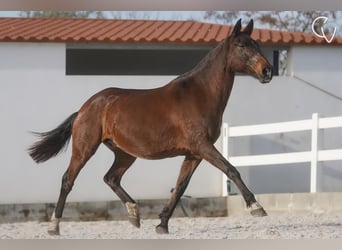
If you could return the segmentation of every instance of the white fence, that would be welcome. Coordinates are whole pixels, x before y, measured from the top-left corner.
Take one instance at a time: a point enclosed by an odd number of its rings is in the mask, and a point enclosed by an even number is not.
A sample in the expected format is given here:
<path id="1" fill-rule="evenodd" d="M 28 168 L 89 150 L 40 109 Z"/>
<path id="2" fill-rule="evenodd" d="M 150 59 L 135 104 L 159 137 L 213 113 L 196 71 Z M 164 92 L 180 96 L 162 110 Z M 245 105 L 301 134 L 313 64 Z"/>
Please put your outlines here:
<path id="1" fill-rule="evenodd" d="M 222 148 L 223 154 L 235 167 L 281 164 L 311 162 L 310 191 L 313 193 L 317 191 L 317 165 L 319 161 L 323 161 L 342 160 L 342 149 L 324 150 L 318 150 L 318 133 L 319 129 L 324 129 L 342 127 L 342 116 L 338 117 L 320 118 L 317 113 L 313 113 L 312 119 L 286 122 L 243 126 L 234 126 L 230 127 L 227 123 L 223 123 L 222 134 L 222 139 L 223 143 Z M 279 133 L 303 131 L 311 129 L 311 151 L 287 153 L 275 154 L 268 154 L 248 156 L 229 156 L 228 140 L 232 137 L 259 135 Z M 224 175 L 223 195 L 227 195 L 227 189 L 225 185 L 227 179 Z"/>

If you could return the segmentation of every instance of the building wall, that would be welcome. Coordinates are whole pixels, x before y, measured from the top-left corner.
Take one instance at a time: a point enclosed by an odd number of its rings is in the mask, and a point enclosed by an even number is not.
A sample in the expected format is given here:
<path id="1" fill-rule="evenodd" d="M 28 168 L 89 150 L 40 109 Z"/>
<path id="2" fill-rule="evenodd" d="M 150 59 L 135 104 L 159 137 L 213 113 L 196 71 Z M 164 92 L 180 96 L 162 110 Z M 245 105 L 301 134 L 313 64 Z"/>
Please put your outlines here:
<path id="1" fill-rule="evenodd" d="M 40 165 L 35 164 L 26 152 L 27 147 L 37 139 L 29 131 L 35 131 L 39 132 L 51 130 L 61 123 L 67 116 L 78 110 L 87 99 L 101 89 L 111 86 L 130 88 L 150 88 L 160 86 L 171 80 L 175 76 L 85 76 L 65 76 L 65 44 L 2 43 L 0 43 L 0 73 L 1 77 L 0 108 L 2 119 L 0 134 L 1 165 L 0 186 L 0 203 L 52 202 L 56 202 L 59 194 L 61 178 L 67 167 L 70 157 L 70 144 L 66 152 Z M 137 199 L 167 198 L 175 184 L 183 157 L 178 157 L 163 160 L 151 161 L 138 159 L 125 175 L 122 183 L 130 195 Z M 113 154 L 104 146 L 100 146 L 97 152 L 81 172 L 69 197 L 68 201 L 97 201 L 119 199 L 103 181 L 103 177 L 113 162 Z M 221 173 L 204 162 L 200 166 L 195 173 L 185 194 L 196 197 L 219 196 L 221 191 Z"/>
<path id="2" fill-rule="evenodd" d="M 40 165 L 35 164 L 26 152 L 27 147 L 37 139 L 29 131 L 46 131 L 54 128 L 73 112 L 78 110 L 88 97 L 102 89 L 111 86 L 130 88 L 151 88 L 164 85 L 175 76 L 65 76 L 65 44 L 0 43 L 0 73 L 1 77 L 0 110 L 2 123 L 0 133 L 0 148 L 2 153 L 0 183 L 0 203 L 56 202 L 59 193 L 61 178 L 67 167 L 70 157 L 70 145 L 66 152 Z M 313 51 L 305 48 L 294 48 L 291 52 L 290 67 L 294 68 L 292 76 L 274 78 L 270 84 L 262 85 L 256 80 L 247 76 L 236 76 L 234 88 L 223 119 L 233 125 L 242 125 L 284 121 L 310 118 L 312 113 L 317 112 L 324 116 L 342 116 L 342 102 L 336 95 L 341 96 L 339 82 L 341 75 L 338 70 L 338 58 L 341 53 L 341 49 L 326 52 L 324 48 L 317 48 Z M 136 199 L 168 198 L 175 183 L 183 157 L 177 157 L 158 161 L 137 160 L 125 175 L 122 183 L 126 190 Z M 308 164 L 292 166 L 275 166 L 245 167 L 240 169 L 243 178 L 250 189 L 257 193 L 292 192 L 305 192 L 309 190 Z M 118 199 L 104 183 L 102 178 L 113 162 L 113 154 L 106 148 L 102 146 L 81 172 L 67 201 L 98 201 Z M 256 138 L 247 138 L 231 141 L 231 155 L 300 151 L 310 148 L 310 133 L 295 133 Z M 222 176 L 220 172 L 204 161 L 195 173 L 185 194 L 196 197 L 221 196 Z M 342 169 L 339 162 L 331 164 L 324 164 L 320 167 L 319 191 L 342 191 Z M 321 137 L 321 148 L 341 147 L 341 130 L 336 130 L 332 133 L 324 132 Z M 332 91 L 335 95 L 331 95 L 300 80 L 296 76 Z M 321 67 L 315 67 L 313 55 L 320 59 Z M 329 65 L 322 59 L 329 54 Z M 311 63 L 312 72 L 306 63 Z"/>

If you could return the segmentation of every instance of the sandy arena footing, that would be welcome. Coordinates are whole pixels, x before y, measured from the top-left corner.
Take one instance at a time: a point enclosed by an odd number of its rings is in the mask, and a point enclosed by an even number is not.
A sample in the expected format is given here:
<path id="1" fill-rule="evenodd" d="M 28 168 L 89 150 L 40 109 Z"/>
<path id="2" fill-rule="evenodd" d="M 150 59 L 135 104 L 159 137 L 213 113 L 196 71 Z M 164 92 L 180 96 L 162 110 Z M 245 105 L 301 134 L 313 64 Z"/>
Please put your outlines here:
<path id="1" fill-rule="evenodd" d="M 69 221 L 61 222 L 61 236 L 52 236 L 48 235 L 47 231 L 49 223 L 36 221 L 16 223 L 4 223 L 0 224 L 0 238 L 3 239 L 342 239 L 342 213 L 336 212 L 323 213 L 301 212 L 286 212 L 284 213 L 270 213 L 268 217 L 255 218 L 247 214 L 236 215 L 227 217 L 213 217 L 209 218 L 202 217 L 190 218 L 186 217 L 180 218 L 171 218 L 169 225 L 170 234 L 166 235 L 160 235 L 155 233 L 155 226 L 159 223 L 159 219 L 146 219 L 142 220 L 140 229 L 135 228 L 127 220 L 111 221 L 75 222 Z"/>

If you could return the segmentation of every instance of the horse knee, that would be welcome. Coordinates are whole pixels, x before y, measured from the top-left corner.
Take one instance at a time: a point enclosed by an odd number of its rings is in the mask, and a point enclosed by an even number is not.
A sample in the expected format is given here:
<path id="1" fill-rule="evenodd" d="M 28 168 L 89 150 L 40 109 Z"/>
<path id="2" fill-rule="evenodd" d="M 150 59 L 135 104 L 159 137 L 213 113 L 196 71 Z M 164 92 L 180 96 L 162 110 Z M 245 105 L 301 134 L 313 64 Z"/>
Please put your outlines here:
<path id="1" fill-rule="evenodd" d="M 107 185 L 112 186 L 112 181 L 110 177 L 106 175 L 103 177 L 103 180 Z"/>

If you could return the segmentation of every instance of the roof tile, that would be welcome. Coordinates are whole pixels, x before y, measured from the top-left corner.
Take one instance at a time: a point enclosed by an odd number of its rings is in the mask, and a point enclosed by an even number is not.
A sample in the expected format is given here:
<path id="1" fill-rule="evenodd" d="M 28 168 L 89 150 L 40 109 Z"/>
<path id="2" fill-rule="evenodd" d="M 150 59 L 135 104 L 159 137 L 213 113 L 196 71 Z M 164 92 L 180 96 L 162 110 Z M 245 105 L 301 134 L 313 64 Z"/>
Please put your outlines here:
<path id="1" fill-rule="evenodd" d="M 169 29 L 170 26 L 171 28 L 172 22 L 165 22 L 161 21 L 161 24 L 155 31 L 151 36 L 146 38 L 146 41 L 152 41 L 159 42 L 161 38 L 162 34 L 164 34 L 165 31 Z"/>
<path id="2" fill-rule="evenodd" d="M 162 22 L 158 21 L 155 22 L 151 24 L 149 27 L 144 30 L 138 35 L 133 39 L 136 41 L 140 41 L 142 39 L 147 40 L 147 38 L 153 37 L 153 33 L 162 25 Z"/>
<path id="3" fill-rule="evenodd" d="M 208 30 L 210 26 L 210 24 L 204 23 L 202 23 L 202 24 L 198 30 L 198 31 L 194 37 L 193 36 L 193 41 L 196 42 L 202 42 L 208 32 Z"/>
<path id="4" fill-rule="evenodd" d="M 120 20 L 114 23 L 106 23 L 100 31 L 98 31 L 98 35 L 97 37 L 99 42 L 105 41 L 109 41 L 111 38 L 112 37 L 122 29 L 128 26 L 130 24 L 128 23 Z"/>
<path id="5" fill-rule="evenodd" d="M 177 33 L 178 29 L 180 29 L 182 25 L 182 23 L 177 21 L 174 21 L 172 25 L 169 30 L 165 32 L 162 36 L 163 42 L 167 40 L 174 42 L 178 40 L 179 38 L 178 34 Z"/>
<path id="6" fill-rule="evenodd" d="M 194 35 L 195 34 L 196 34 L 199 29 L 201 25 L 201 23 L 199 22 L 192 22 L 191 28 L 187 30 L 189 31 L 185 33 L 182 39 L 184 41 L 191 41 L 193 39 Z"/>
<path id="7" fill-rule="evenodd" d="M 260 35 L 260 42 L 263 43 L 270 43 L 272 42 L 272 38 L 274 38 L 270 35 L 272 35 L 270 30 L 262 30 L 260 33 L 261 37 Z"/>
<path id="8" fill-rule="evenodd" d="M 210 42 L 215 41 L 215 37 L 216 37 L 218 32 L 220 28 L 220 26 L 218 25 L 211 25 L 211 26 L 208 31 L 208 34 L 204 39 L 205 42 Z"/>
<path id="9" fill-rule="evenodd" d="M 118 43 L 124 42 L 139 43 L 179 43 L 194 44 L 198 43 L 209 44 L 214 44 L 219 42 L 225 38 L 232 31 L 232 26 L 217 24 L 204 23 L 193 21 L 169 21 L 147 20 L 124 20 L 102 19 L 77 19 L 55 18 L 0 18 L 0 41 L 5 42 L 62 42 L 75 43 L 89 41 L 95 42 Z M 313 34 L 262 29 L 254 29 L 252 36 L 258 43 L 265 44 L 292 45 L 292 44 L 309 45 L 313 44 L 322 45 L 328 44 L 322 39 L 315 37 Z M 331 44 L 342 45 L 342 37 L 336 37 Z"/>
<path id="10" fill-rule="evenodd" d="M 282 39 L 281 32 L 279 31 L 272 31 L 272 38 L 273 42 L 277 44 L 277 43 L 281 43 Z"/>

